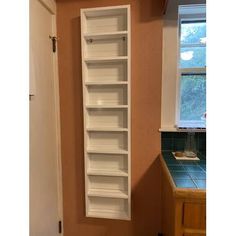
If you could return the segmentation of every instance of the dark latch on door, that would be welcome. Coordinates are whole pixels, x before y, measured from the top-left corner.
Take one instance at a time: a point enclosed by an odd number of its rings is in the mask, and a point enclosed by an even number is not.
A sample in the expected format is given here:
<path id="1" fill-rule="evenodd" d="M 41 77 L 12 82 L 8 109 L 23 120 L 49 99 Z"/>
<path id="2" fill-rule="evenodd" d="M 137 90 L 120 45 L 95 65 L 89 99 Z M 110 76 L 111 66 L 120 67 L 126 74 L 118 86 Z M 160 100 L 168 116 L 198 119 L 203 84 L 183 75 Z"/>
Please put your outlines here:
<path id="1" fill-rule="evenodd" d="M 52 41 L 52 50 L 55 54 L 56 50 L 56 43 L 58 39 L 56 36 L 49 36 L 49 37 Z"/>
<path id="2" fill-rule="evenodd" d="M 58 229 L 60 235 L 62 232 L 62 221 L 59 221 L 58 224 Z"/>

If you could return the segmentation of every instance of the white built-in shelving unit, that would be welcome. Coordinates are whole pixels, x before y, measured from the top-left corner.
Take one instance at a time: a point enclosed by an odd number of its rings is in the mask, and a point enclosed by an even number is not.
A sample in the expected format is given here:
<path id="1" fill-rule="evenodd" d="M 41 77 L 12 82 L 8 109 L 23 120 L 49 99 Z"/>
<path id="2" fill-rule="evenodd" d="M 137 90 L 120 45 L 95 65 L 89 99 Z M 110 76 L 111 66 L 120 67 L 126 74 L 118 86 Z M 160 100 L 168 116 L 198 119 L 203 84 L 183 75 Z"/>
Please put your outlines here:
<path id="1" fill-rule="evenodd" d="M 85 184 L 86 216 L 92 217 L 129 220 L 131 216 L 131 119 L 130 115 L 131 111 L 130 76 L 131 78 L 130 31 L 130 5 L 121 5 L 123 6 L 81 9 L 81 34 L 82 56 L 84 123 L 84 147 L 85 169 Z"/>

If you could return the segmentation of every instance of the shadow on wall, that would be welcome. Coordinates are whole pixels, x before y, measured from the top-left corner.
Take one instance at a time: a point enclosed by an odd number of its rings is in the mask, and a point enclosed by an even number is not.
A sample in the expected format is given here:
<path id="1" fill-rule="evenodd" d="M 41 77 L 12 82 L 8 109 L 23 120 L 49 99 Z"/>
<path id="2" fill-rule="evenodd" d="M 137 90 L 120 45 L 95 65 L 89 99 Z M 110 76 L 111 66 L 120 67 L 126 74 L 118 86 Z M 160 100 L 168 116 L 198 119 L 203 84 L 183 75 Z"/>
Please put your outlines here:
<path id="1" fill-rule="evenodd" d="M 76 206 L 77 222 L 83 220 L 85 213 L 85 197 L 83 193 L 85 188 L 84 167 L 84 148 L 80 148 L 84 146 L 84 134 L 82 131 L 81 126 L 83 129 L 83 104 L 82 89 L 83 91 L 82 84 L 82 76 L 81 53 L 81 21 L 80 17 L 76 17 L 78 18 L 73 18 L 71 23 L 72 41 L 71 43 L 73 52 L 73 61 L 72 68 L 73 72 L 74 90 L 74 110 L 75 120 L 77 124 L 74 131 L 75 133 L 75 156 L 76 160 L 75 161 L 76 165 L 74 166 L 76 175 L 76 186 L 73 187 L 76 189 L 76 196 L 73 197 L 76 199 Z"/>
<path id="2" fill-rule="evenodd" d="M 147 170 L 140 180 L 138 181 L 137 185 L 133 188 L 132 195 L 132 224 L 133 234 L 131 235 L 140 236 L 157 235 L 157 227 L 156 227 L 159 223 L 160 214 L 160 210 L 161 194 L 160 195 L 161 187 L 160 189 L 161 183 L 161 175 L 160 160 L 159 155 Z M 148 215 L 148 219 L 144 217 Z M 150 227 L 153 226 L 153 228 Z"/>

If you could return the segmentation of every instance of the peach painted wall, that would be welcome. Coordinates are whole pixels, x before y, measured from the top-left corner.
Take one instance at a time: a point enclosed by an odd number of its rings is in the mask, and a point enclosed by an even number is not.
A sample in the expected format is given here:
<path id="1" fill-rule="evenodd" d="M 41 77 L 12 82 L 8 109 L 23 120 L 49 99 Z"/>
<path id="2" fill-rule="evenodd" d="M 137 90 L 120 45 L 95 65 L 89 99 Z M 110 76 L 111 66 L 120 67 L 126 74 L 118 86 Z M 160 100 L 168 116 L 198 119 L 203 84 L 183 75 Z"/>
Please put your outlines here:
<path id="1" fill-rule="evenodd" d="M 63 187 L 64 235 L 69 236 L 156 236 L 160 230 L 161 198 L 160 164 L 158 157 L 160 150 L 160 135 L 159 131 L 161 115 L 161 81 L 162 49 L 162 0 L 57 0 L 57 22 L 59 42 L 58 41 L 61 118 L 62 152 Z M 83 154 L 83 123 L 82 100 L 81 58 L 80 39 L 80 8 L 96 7 L 131 4 L 132 64 L 132 75 L 131 79 L 132 99 L 132 134 L 132 220 L 128 221 L 88 218 L 84 217 L 85 212 Z"/>

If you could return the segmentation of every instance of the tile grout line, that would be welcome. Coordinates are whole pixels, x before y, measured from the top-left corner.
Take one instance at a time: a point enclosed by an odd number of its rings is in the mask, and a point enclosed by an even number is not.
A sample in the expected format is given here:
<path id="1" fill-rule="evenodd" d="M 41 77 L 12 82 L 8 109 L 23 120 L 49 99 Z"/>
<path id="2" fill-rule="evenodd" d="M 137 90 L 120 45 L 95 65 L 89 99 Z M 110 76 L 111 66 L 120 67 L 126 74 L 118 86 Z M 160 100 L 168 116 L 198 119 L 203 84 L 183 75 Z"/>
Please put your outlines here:
<path id="1" fill-rule="evenodd" d="M 197 189 L 201 189 L 200 188 L 197 184 L 194 179 L 191 178 L 193 177 L 190 177 L 195 185 L 196 185 Z"/>

